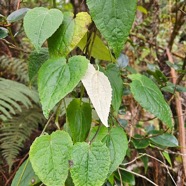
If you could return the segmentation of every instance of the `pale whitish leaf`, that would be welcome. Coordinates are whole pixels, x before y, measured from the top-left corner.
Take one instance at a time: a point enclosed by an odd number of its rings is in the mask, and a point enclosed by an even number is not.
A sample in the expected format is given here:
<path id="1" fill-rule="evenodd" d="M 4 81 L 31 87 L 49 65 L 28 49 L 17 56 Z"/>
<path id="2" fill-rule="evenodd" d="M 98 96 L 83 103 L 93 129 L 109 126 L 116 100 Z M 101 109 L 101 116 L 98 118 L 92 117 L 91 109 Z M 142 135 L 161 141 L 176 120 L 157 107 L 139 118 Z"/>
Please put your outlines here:
<path id="1" fill-rule="evenodd" d="M 107 127 L 108 127 L 108 119 L 110 108 L 112 96 L 112 89 L 110 83 L 108 79 L 103 73 L 96 70 L 95 69 L 93 65 L 89 64 L 88 67 L 87 71 L 85 75 L 82 79 L 83 84 L 86 90 L 95 109 L 102 123 Z"/>

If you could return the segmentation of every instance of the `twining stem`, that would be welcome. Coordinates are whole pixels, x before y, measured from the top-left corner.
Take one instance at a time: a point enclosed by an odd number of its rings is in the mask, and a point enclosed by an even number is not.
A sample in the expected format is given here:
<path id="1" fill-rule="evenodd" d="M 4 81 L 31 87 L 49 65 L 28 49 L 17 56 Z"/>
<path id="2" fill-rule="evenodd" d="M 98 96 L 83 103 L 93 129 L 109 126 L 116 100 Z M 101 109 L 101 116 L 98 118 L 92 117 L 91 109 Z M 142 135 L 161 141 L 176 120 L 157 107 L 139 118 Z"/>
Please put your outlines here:
<path id="1" fill-rule="evenodd" d="M 91 144 L 93 142 L 97 135 L 100 129 L 101 125 L 100 123 L 98 127 L 98 128 L 92 139 L 90 140 L 89 144 Z"/>
<path id="2" fill-rule="evenodd" d="M 56 0 L 53 0 L 53 8 L 54 8 L 58 7 L 56 5 Z"/>
<path id="3" fill-rule="evenodd" d="M 41 135 L 43 135 L 50 122 L 53 117 L 55 113 L 53 113 L 50 117 L 45 125 L 45 126 L 42 131 Z"/>
<path id="4" fill-rule="evenodd" d="M 60 108 L 63 102 L 64 101 L 65 102 L 63 99 L 59 102 L 57 109 L 56 110 L 56 111 L 55 125 L 56 125 L 58 129 L 60 129 L 59 122 L 58 121 L 60 113 Z"/>

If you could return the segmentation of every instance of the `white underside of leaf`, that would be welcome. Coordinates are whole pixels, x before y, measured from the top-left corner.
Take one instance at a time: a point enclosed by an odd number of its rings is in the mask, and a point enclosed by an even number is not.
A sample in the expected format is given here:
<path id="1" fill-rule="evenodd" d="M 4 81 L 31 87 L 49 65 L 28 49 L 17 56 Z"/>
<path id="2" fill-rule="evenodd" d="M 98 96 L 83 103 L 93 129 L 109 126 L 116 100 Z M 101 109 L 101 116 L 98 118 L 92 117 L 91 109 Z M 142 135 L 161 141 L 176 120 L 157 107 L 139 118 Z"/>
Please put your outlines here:
<path id="1" fill-rule="evenodd" d="M 86 90 L 95 109 L 102 123 L 107 127 L 108 127 L 108 118 L 110 110 L 111 101 L 112 97 L 112 89 L 109 81 L 107 77 L 102 72 L 95 70 L 94 66 L 91 64 L 89 64 L 88 67 L 87 71 L 85 75 L 82 79 L 82 82 Z"/>

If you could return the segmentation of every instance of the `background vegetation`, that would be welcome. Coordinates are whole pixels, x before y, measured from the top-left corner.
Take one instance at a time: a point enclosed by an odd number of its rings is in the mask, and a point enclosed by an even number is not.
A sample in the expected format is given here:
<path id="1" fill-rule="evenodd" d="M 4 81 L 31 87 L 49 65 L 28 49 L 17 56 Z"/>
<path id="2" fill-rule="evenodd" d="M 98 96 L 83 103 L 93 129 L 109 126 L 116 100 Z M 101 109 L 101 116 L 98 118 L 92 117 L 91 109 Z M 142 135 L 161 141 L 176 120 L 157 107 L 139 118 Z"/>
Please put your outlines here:
<path id="1" fill-rule="evenodd" d="M 186 80 L 185 82 L 186 66 L 186 1 L 178 0 L 139 0 L 135 19 L 132 30 L 124 47 L 123 53 L 118 60 L 124 84 L 124 89 L 122 99 L 122 104 L 116 119 L 126 131 L 129 142 L 129 148 L 124 163 L 125 167 L 125 171 L 119 170 L 115 173 L 114 180 L 114 185 L 151 185 L 147 179 L 160 186 L 167 185 L 176 185 L 181 186 L 186 184 L 186 155 L 186 137 L 185 133 L 186 115 Z M 46 122 L 47 122 L 42 113 L 41 106 L 39 101 L 35 79 L 31 83 L 29 79 L 32 75 L 28 73 L 28 62 L 34 60 L 30 54 L 34 49 L 24 32 L 22 20 L 11 23 L 6 22 L 6 17 L 19 8 L 30 8 L 41 6 L 50 8 L 55 7 L 63 11 L 73 11 L 75 14 L 82 11 L 88 11 L 86 4 L 83 0 L 60 1 L 50 0 L 1 0 L 0 3 L 0 101 L 0 185 L 5 186 L 11 185 L 12 180 L 16 172 L 24 161 L 28 156 L 29 148 L 35 138 L 41 134 Z M 163 93 L 166 100 L 170 106 L 173 114 L 174 127 L 171 131 L 166 127 L 155 117 L 144 110 L 134 99 L 127 84 L 131 81 L 125 77 L 130 73 L 138 72 L 149 77 L 156 83 Z M 63 110 L 62 108 L 58 120 L 58 127 L 63 128 L 66 122 Z M 47 130 L 49 133 L 56 130 L 57 126 L 53 124 L 55 119 L 53 117 L 49 122 Z M 174 147 L 175 139 L 166 135 L 168 131 L 175 136 L 179 142 L 179 146 Z M 83 54 L 78 47 L 71 52 L 74 54 Z M 78 97 L 80 92 L 78 89 L 71 94 L 75 97 Z M 44 50 L 43 55 L 41 60 L 49 58 Z M 156 130 L 156 133 L 149 135 L 149 131 Z M 108 63 L 105 61 L 101 61 L 102 66 Z M 95 58 L 90 58 L 93 63 Z M 153 141 L 152 136 L 157 138 Z"/>

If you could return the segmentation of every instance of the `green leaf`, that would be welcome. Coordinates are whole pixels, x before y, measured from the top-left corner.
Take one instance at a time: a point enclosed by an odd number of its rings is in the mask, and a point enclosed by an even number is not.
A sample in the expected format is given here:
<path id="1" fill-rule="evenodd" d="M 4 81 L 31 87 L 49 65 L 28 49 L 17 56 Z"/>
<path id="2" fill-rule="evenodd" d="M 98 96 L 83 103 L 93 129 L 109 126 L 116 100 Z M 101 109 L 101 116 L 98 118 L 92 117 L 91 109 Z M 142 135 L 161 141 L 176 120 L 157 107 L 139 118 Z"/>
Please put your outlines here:
<path id="1" fill-rule="evenodd" d="M 33 9 L 28 11 L 24 18 L 24 27 L 26 34 L 36 49 L 38 51 L 42 45 L 45 41 L 47 39 L 58 29 L 61 24 L 63 20 L 63 15 L 61 11 L 57 9 L 52 9 L 48 10 L 47 8 L 41 7 L 37 7 Z"/>
<path id="2" fill-rule="evenodd" d="M 112 90 L 112 104 L 113 108 L 117 113 L 119 109 L 121 104 L 123 92 L 123 81 L 122 81 L 119 69 L 113 64 L 109 64 L 111 65 L 108 65 L 106 70 L 105 73 L 109 80 L 111 84 Z"/>
<path id="3" fill-rule="evenodd" d="M 47 48 L 41 48 L 41 50 L 39 52 L 35 51 L 31 52 L 31 53 L 28 59 L 28 68 L 29 78 L 32 83 L 35 79 L 36 81 L 36 79 L 39 69 L 43 63 L 49 59 L 49 55 L 48 50 Z"/>
<path id="4" fill-rule="evenodd" d="M 12 23 L 20 20 L 23 19 L 23 18 L 27 12 L 27 11 L 31 9 L 28 8 L 23 8 L 19 9 L 13 12 L 7 17 L 7 21 L 10 23 Z"/>
<path id="5" fill-rule="evenodd" d="M 166 152 L 162 152 L 163 155 L 167 161 L 170 165 L 172 168 L 172 164 L 171 159 L 168 153 Z"/>
<path id="6" fill-rule="evenodd" d="M 0 39 L 2 39 L 8 36 L 8 30 L 6 28 L 2 27 L 0 27 Z"/>
<path id="7" fill-rule="evenodd" d="M 147 70 L 147 74 L 148 73 L 153 76 L 156 80 L 158 84 L 163 85 L 168 81 L 167 77 L 163 74 L 163 72 L 157 69 L 155 71 Z"/>
<path id="8" fill-rule="evenodd" d="M 148 147 L 149 145 L 150 144 L 148 139 L 146 139 L 142 136 L 138 134 L 136 134 L 132 140 L 133 143 L 135 148 L 138 149 L 143 149 Z"/>
<path id="9" fill-rule="evenodd" d="M 152 80 L 147 77 L 143 75 L 137 74 L 127 76 L 132 80 L 132 83 L 130 83 L 131 91 L 136 101 L 144 108 L 155 116 L 157 117 L 169 127 L 171 127 L 173 126 L 172 121 L 172 114 L 169 106 L 166 102 L 161 92 L 157 86 Z"/>
<path id="10" fill-rule="evenodd" d="M 74 56 L 68 60 L 68 64 L 66 63 L 66 59 L 63 57 L 50 59 L 43 64 L 39 71 L 38 76 L 38 86 L 39 94 L 43 110 L 45 117 L 48 117 L 49 113 L 54 106 L 63 98 L 75 88 L 81 79 L 85 74 L 88 66 L 89 61 L 84 57 L 82 56 Z"/>
<path id="11" fill-rule="evenodd" d="M 148 156 L 143 156 L 140 158 L 144 165 L 145 175 L 147 173 L 149 160 Z"/>
<path id="12" fill-rule="evenodd" d="M 40 182 L 40 181 L 36 174 L 35 174 L 29 159 L 27 159 L 27 161 L 26 159 L 22 165 L 21 165 L 16 173 L 16 174 L 12 182 L 11 186 L 32 186 Z"/>
<path id="13" fill-rule="evenodd" d="M 135 179 L 134 175 L 126 171 L 122 170 L 120 170 L 120 173 L 122 178 L 122 182 L 125 184 L 126 183 L 131 185 L 135 185 Z M 120 177 L 117 171 L 115 174 L 114 174 L 117 179 L 120 180 Z"/>
<path id="14" fill-rule="evenodd" d="M 109 51 L 109 49 L 99 37 L 98 35 L 94 36 L 92 33 L 89 39 L 89 34 L 86 34 L 78 44 L 78 47 L 85 53 L 87 49 L 86 50 L 87 44 L 88 43 L 89 43 L 88 48 L 88 55 L 94 57 L 96 59 L 102 60 L 115 62 L 116 60 L 111 53 L 111 51 Z"/>
<path id="15" fill-rule="evenodd" d="M 64 14 L 64 20 L 62 24 L 59 28 L 48 40 L 49 51 L 51 56 L 65 56 L 76 47 L 76 46 L 84 36 L 88 30 L 88 26 L 91 22 L 91 19 L 89 14 L 85 12 L 81 12 L 77 14 L 75 19 L 72 18 L 74 17 L 73 13 L 68 12 Z"/>
<path id="16" fill-rule="evenodd" d="M 74 143 L 79 142 L 86 140 L 87 137 L 91 126 L 91 122 L 92 116 L 91 117 L 92 111 L 90 104 L 88 103 L 81 102 L 79 99 L 74 99 L 69 105 L 67 109 L 67 120 L 69 125 L 71 136 L 73 140 Z"/>
<path id="17" fill-rule="evenodd" d="M 122 162 L 126 154 L 126 152 L 128 148 L 128 141 L 125 133 L 121 127 L 115 127 L 117 128 L 112 128 L 109 133 L 103 140 L 105 142 L 106 142 L 107 147 L 109 148 L 111 160 L 111 164 L 109 172 L 109 175 L 112 174 L 113 170 L 114 172 Z"/>
<path id="18" fill-rule="evenodd" d="M 148 12 L 147 9 L 142 6 L 137 6 L 137 10 L 145 14 L 149 13 Z"/>
<path id="19" fill-rule="evenodd" d="M 126 41 L 133 23 L 135 15 L 137 4 L 136 0 L 130 0 L 132 1 L 124 0 L 109 0 L 105 1 L 95 0 L 87 0 L 87 4 L 90 11 L 91 16 L 100 32 L 107 41 L 109 45 L 114 51 L 114 52 L 117 58 L 123 48 L 123 46 Z"/>
<path id="20" fill-rule="evenodd" d="M 180 86 L 181 85 L 176 85 L 170 82 L 167 82 L 166 86 L 161 88 L 161 90 L 172 93 L 173 95 L 175 92 L 175 90 L 179 92 L 186 92 L 186 87 Z"/>
<path id="21" fill-rule="evenodd" d="M 163 133 L 165 134 L 161 134 L 155 137 L 150 138 L 150 141 L 158 145 L 166 147 L 178 147 L 178 141 L 175 136 L 171 135 L 173 134 Z M 154 136 L 155 133 L 155 136 L 158 132 L 153 131 L 151 132 Z"/>
<path id="22" fill-rule="evenodd" d="M 72 168 L 70 169 L 72 178 L 75 185 L 78 186 L 102 186 L 102 185 L 107 177 L 108 171 L 109 171 L 110 161 L 109 151 L 107 147 L 103 143 L 99 142 L 95 142 L 90 145 L 84 142 L 74 144 L 71 155 L 71 159 L 73 162 Z"/>
<path id="23" fill-rule="evenodd" d="M 88 141 L 90 141 L 94 138 L 92 137 L 95 137 L 94 141 L 102 141 L 104 137 L 108 134 L 108 128 L 103 125 L 99 126 L 94 126 L 91 130 L 89 136 Z"/>
<path id="24" fill-rule="evenodd" d="M 30 149 L 29 155 L 32 166 L 36 174 L 45 185 L 49 185 L 62 186 L 67 178 L 68 174 L 69 164 L 68 160 L 69 160 L 70 151 L 72 146 L 72 141 L 70 137 L 67 132 L 61 131 L 57 131 L 55 132 L 54 132 L 50 135 L 44 135 L 37 138 L 36 139 L 33 143 Z"/>

